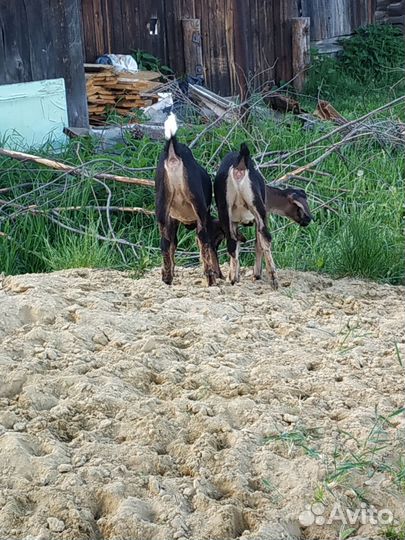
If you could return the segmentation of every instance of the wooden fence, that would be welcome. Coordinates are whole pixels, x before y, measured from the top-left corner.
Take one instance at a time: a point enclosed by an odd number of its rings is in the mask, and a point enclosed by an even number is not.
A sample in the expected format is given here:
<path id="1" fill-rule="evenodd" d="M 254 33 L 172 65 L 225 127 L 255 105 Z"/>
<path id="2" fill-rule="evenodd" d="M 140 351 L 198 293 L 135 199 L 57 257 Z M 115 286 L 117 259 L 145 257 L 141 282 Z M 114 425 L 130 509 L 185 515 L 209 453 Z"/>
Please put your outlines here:
<path id="1" fill-rule="evenodd" d="M 357 27 L 373 20 L 376 0 L 82 0 L 84 43 L 86 61 L 93 61 L 105 52 L 126 53 L 139 49 L 149 52 L 158 57 L 180 75 L 185 73 L 184 46 L 182 28 L 182 18 L 200 18 L 205 80 L 211 89 L 225 95 L 236 93 L 240 85 L 239 65 L 246 60 L 248 72 L 255 75 L 254 83 L 258 86 L 267 80 L 286 81 L 292 78 L 291 31 L 291 18 L 301 16 L 311 16 L 311 39 L 316 41 L 349 34 Z M 246 59 L 241 57 L 241 45 L 245 45 Z"/>
<path id="2" fill-rule="evenodd" d="M 98 56 L 108 52 L 129 53 L 137 49 L 151 53 L 173 68 L 178 76 L 186 73 L 186 62 L 190 61 L 190 49 L 201 37 L 203 73 L 208 87 L 224 95 L 239 93 L 246 73 L 253 81 L 252 87 L 257 88 L 263 84 L 290 80 L 293 74 L 291 24 L 294 17 L 306 16 L 311 18 L 310 31 L 313 40 L 322 40 L 350 33 L 357 27 L 373 20 L 377 0 L 12 0 L 0 0 L 0 84 L 4 84 L 64 77 L 67 90 L 69 120 L 72 126 L 85 126 L 87 122 L 87 109 L 83 61 L 94 62 Z M 183 37 L 184 19 L 198 19 L 201 35 L 191 32 L 185 44 Z M 378 0 L 379 6 L 387 4 L 389 13 L 396 13 L 398 6 L 386 0 Z"/>

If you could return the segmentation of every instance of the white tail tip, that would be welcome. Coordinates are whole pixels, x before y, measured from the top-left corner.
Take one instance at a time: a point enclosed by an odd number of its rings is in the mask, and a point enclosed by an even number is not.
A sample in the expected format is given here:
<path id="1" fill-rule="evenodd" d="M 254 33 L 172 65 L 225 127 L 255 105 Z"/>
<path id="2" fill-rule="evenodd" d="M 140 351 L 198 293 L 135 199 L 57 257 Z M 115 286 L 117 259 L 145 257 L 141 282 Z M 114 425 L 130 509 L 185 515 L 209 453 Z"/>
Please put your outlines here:
<path id="1" fill-rule="evenodd" d="M 169 140 L 176 134 L 178 128 L 175 114 L 174 113 L 170 113 L 166 120 L 164 124 L 164 129 L 165 137 L 168 141 Z"/>

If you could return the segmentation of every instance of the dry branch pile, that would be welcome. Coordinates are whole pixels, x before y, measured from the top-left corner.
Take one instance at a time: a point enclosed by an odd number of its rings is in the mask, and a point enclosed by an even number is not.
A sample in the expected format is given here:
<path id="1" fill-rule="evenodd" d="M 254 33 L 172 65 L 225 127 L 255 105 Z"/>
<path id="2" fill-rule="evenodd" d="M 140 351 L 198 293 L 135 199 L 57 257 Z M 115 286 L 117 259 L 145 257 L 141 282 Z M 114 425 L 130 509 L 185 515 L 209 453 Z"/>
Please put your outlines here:
<path id="1" fill-rule="evenodd" d="M 93 125 L 101 125 L 105 123 L 108 112 L 113 111 L 124 116 L 129 116 L 133 115 L 133 110 L 151 105 L 159 101 L 156 92 L 162 85 L 158 80 L 161 74 L 155 72 L 143 71 L 136 73 L 117 73 L 112 66 L 96 65 L 86 65 L 86 89 L 87 93 L 90 123 Z"/>

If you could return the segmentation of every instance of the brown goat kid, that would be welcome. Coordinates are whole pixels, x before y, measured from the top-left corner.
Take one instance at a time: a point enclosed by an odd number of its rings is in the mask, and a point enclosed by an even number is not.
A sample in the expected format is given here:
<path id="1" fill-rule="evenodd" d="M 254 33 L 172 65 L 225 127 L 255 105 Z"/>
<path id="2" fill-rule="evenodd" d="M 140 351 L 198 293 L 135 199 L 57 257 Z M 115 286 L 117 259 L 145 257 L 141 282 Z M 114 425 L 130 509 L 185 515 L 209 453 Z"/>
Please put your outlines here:
<path id="1" fill-rule="evenodd" d="M 155 177 L 156 189 L 156 215 L 160 230 L 161 238 L 161 249 L 163 257 L 162 276 L 163 282 L 169 285 L 173 282 L 175 262 L 175 253 L 177 246 L 177 233 L 180 222 L 190 229 L 196 229 L 201 258 L 208 285 L 214 285 L 220 274 L 219 265 L 211 242 L 212 226 L 212 219 L 210 211 L 212 196 L 212 182 L 207 172 L 198 164 L 189 148 L 185 145 L 178 142 L 176 137 L 177 125 L 175 115 L 171 113 L 165 123 L 165 136 L 167 141 L 159 161 Z"/>
<path id="2" fill-rule="evenodd" d="M 238 225 L 249 225 L 255 223 L 256 229 L 256 262 L 254 268 L 254 279 L 261 279 L 262 273 L 262 260 L 264 255 L 266 265 L 266 269 L 274 289 L 278 288 L 276 272 L 271 250 L 271 235 L 267 227 L 267 219 L 265 204 L 265 185 L 264 178 L 255 167 L 247 145 L 243 142 L 239 152 L 231 152 L 223 159 L 215 179 L 214 186 L 215 199 L 217 204 L 220 225 L 226 238 L 228 252 L 230 256 L 230 267 L 229 278 L 232 285 L 240 280 L 240 265 L 239 261 L 240 239 L 238 232 Z"/>
<path id="3" fill-rule="evenodd" d="M 249 155 L 249 149 L 243 143 L 239 152 L 232 152 L 226 156 L 222 162 L 214 183 L 215 198 L 218 208 L 219 220 L 214 221 L 213 232 L 212 236 L 217 260 L 218 247 L 224 238 L 226 238 L 228 251 L 231 257 L 231 266 L 229 276 L 232 285 L 239 280 L 239 247 L 241 242 L 245 242 L 247 238 L 238 230 L 238 225 L 256 225 L 256 260 L 254 268 L 254 279 L 261 279 L 263 255 L 266 262 L 266 269 L 274 289 L 278 287 L 275 267 L 271 251 L 271 235 L 267 228 L 267 218 L 270 213 L 286 217 L 305 228 L 313 219 L 309 208 L 305 191 L 297 188 L 290 188 L 282 189 L 271 186 L 265 185 L 263 177 L 255 167 Z"/>
<path id="4" fill-rule="evenodd" d="M 267 185 L 265 187 L 265 205 L 267 218 L 271 214 L 279 215 L 287 218 L 293 221 L 304 228 L 309 225 L 313 218 L 307 200 L 307 196 L 304 190 L 297 188 L 290 188 L 282 189 Z M 219 246 L 225 237 L 225 233 L 222 228 L 219 220 L 213 220 L 213 240 L 216 253 L 218 253 Z M 237 238 L 239 242 L 244 243 L 246 239 L 239 229 L 237 229 Z"/>

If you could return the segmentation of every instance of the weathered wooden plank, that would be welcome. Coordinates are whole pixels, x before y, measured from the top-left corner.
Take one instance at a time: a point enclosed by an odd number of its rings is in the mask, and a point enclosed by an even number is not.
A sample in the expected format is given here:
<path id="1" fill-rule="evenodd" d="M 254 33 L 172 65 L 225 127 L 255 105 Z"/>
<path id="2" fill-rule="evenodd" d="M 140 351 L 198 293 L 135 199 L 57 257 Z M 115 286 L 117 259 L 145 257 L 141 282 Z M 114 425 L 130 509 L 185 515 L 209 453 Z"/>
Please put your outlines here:
<path id="1" fill-rule="evenodd" d="M 274 2 L 274 21 L 275 43 L 275 55 L 277 59 L 276 72 L 276 77 L 278 81 L 289 81 L 292 77 L 292 63 L 291 42 L 292 38 L 291 25 L 291 19 L 298 16 L 298 0 L 285 0 L 282 2 Z"/>
<path id="2" fill-rule="evenodd" d="M 202 50 L 200 19 L 182 19 L 183 37 L 183 50 L 186 72 L 192 76 L 202 76 L 204 72 L 203 67 Z"/>
<path id="3" fill-rule="evenodd" d="M 165 5 L 166 38 L 167 48 L 167 64 L 180 76 L 184 75 L 186 71 L 184 59 L 184 55 L 178 52 L 184 50 L 183 36 L 181 23 L 182 19 L 197 17 L 195 9 L 195 0 L 166 0 Z M 204 40 L 202 36 L 202 50 L 204 59 Z"/>
<path id="4" fill-rule="evenodd" d="M 253 77 L 252 82 L 253 88 L 260 90 L 264 83 L 271 86 L 275 78 L 275 69 L 272 67 L 275 61 L 275 48 L 274 39 L 275 41 L 274 26 L 273 1 L 250 0 L 250 7 L 254 17 L 251 21 L 251 34 L 250 38 L 252 42 L 253 54 L 252 66 Z"/>
<path id="5" fill-rule="evenodd" d="M 7 0 L 0 0 L 0 84 L 15 83 L 29 81 L 32 79 L 31 66 L 26 53 L 30 48 L 28 31 L 22 32 L 19 31 L 20 25 L 24 27 L 28 26 L 27 16 L 22 2 L 11 3 Z"/>
<path id="6" fill-rule="evenodd" d="M 243 102 L 246 99 L 248 91 L 248 81 L 250 74 L 249 55 L 250 28 L 248 24 L 249 19 L 248 14 L 248 3 L 244 0 L 233 0 L 233 14 L 234 58 L 236 79 L 232 85 L 233 94 L 235 90 Z"/>
<path id="7" fill-rule="evenodd" d="M 60 0 L 58 6 L 52 15 L 60 15 L 60 29 L 65 31 L 65 36 L 61 40 L 60 50 L 57 46 L 58 51 L 55 68 L 56 71 L 62 70 L 67 90 L 68 110 L 69 124 L 73 127 L 88 128 L 88 117 L 83 55 L 81 29 L 80 10 L 79 0 Z M 53 40 L 54 47 L 58 40 L 59 32 L 56 30 Z M 49 20 L 55 21 L 56 17 Z"/>
<path id="8" fill-rule="evenodd" d="M 294 80 L 293 83 L 295 88 L 298 92 L 302 92 L 305 83 L 306 75 L 306 70 L 308 69 L 310 62 L 310 18 L 307 17 L 292 18 L 292 64 Z"/>

